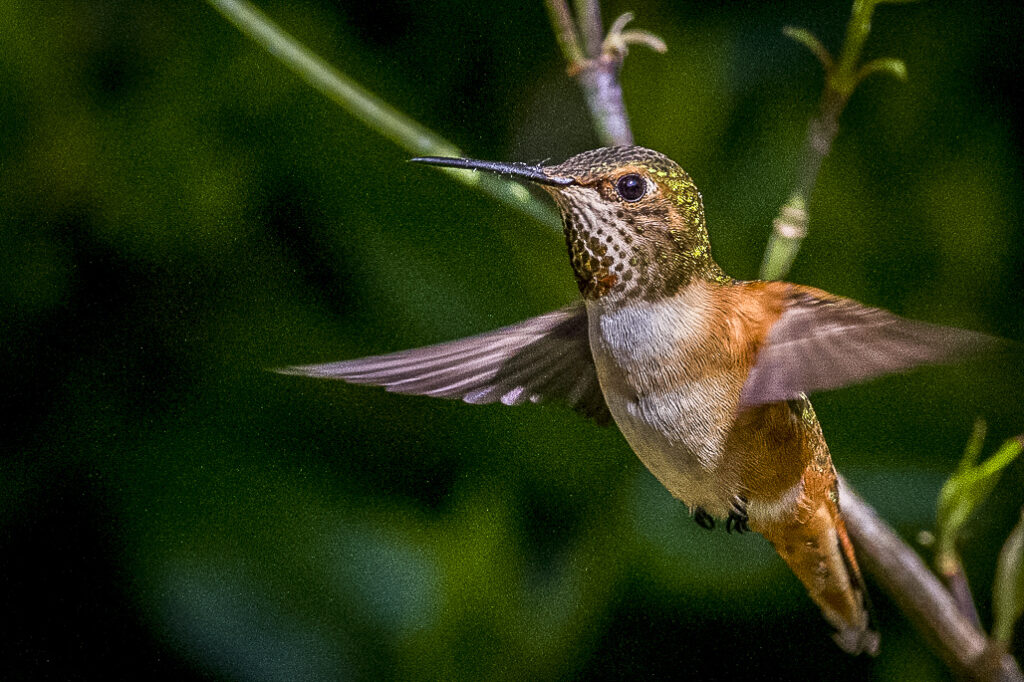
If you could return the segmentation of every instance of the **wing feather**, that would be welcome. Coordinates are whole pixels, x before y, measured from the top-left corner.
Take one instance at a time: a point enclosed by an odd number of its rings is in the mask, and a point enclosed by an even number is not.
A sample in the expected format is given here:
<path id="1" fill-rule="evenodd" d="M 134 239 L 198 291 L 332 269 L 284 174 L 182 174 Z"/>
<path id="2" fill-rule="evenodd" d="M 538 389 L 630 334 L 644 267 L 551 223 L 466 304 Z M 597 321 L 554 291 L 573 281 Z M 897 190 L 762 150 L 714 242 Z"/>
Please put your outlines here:
<path id="1" fill-rule="evenodd" d="M 475 404 L 500 402 L 509 405 L 559 399 L 601 424 L 608 423 L 611 418 L 598 382 L 589 343 L 586 310 L 581 302 L 519 323 L 481 334 L 440 344 L 388 354 L 338 362 L 283 368 L 280 372 L 317 378 L 340 379 L 350 383 L 378 385 L 391 392 L 460 399 Z"/>
<path id="2" fill-rule="evenodd" d="M 883 375 L 907 370 L 920 365 L 950 363 L 981 351 L 994 349 L 1001 345 L 1001 340 L 980 333 L 905 319 L 883 310 L 866 306 L 852 300 L 833 296 L 811 288 L 786 284 L 789 288 L 781 315 L 771 328 L 741 393 L 741 404 L 746 406 L 798 398 L 800 394 L 837 388 Z"/>

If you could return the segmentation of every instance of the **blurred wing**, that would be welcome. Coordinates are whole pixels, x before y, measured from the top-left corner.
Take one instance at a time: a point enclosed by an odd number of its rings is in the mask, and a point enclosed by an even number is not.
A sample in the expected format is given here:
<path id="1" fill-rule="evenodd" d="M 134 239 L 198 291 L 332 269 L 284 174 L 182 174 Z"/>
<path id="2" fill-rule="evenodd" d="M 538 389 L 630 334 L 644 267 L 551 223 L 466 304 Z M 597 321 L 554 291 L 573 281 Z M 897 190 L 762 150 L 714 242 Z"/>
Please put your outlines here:
<path id="1" fill-rule="evenodd" d="M 746 406 L 797 398 L 800 394 L 836 388 L 922 365 L 953 362 L 973 353 L 994 348 L 1001 340 L 979 333 L 905 319 L 888 312 L 806 287 L 790 286 L 781 315 L 771 328 L 741 394 L 741 404 Z"/>
<path id="2" fill-rule="evenodd" d="M 602 425 L 610 422 L 610 414 L 599 385 L 589 343 L 587 317 L 584 305 L 579 303 L 516 324 L 478 335 L 441 344 L 383 355 L 325 364 L 291 367 L 279 370 L 283 373 L 343 380 L 351 383 L 383 386 L 390 392 L 460 399 L 473 404 L 500 402 L 509 405 L 548 400 L 561 400 Z"/>

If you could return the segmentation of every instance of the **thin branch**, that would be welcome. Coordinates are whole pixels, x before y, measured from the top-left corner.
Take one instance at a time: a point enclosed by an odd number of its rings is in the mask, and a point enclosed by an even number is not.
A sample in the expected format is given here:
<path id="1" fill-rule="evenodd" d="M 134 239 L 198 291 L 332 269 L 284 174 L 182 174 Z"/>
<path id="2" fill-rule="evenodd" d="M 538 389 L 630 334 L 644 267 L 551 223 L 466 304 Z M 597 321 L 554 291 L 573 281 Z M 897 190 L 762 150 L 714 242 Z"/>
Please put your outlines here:
<path id="1" fill-rule="evenodd" d="M 244 0 L 206 0 L 243 33 L 269 52 L 313 87 L 343 108 L 365 125 L 416 156 L 463 156 L 458 147 L 434 132 L 398 111 L 356 82 L 328 64 L 325 60 L 301 44 L 252 5 Z M 535 198 L 520 184 L 494 175 L 444 168 L 444 172 L 463 183 L 472 186 L 543 223 L 561 229 L 560 219 L 551 207 Z"/>
<path id="2" fill-rule="evenodd" d="M 939 655 L 958 673 L 972 679 L 1024 682 L 1024 677 L 1014 658 L 991 645 L 983 633 L 967 618 L 962 615 L 953 598 L 915 552 L 841 478 L 840 483 L 840 498 L 844 518 L 865 570 L 874 578 L 925 637 Z"/>
<path id="3" fill-rule="evenodd" d="M 634 141 L 628 121 L 621 89 L 617 75 L 621 63 L 614 60 L 598 58 L 587 62 L 577 75 L 579 83 L 584 92 L 602 146 L 632 145 Z"/>
<path id="4" fill-rule="evenodd" d="M 843 514 L 846 524 L 866 571 L 880 583 L 951 667 L 971 679 L 1007 682 L 1024 682 L 1024 677 L 1014 658 L 989 642 L 984 633 L 960 613 L 953 599 L 912 548 L 901 540 L 880 518 L 877 513 L 840 479 Z M 783 209 L 783 227 L 800 222 L 806 227 L 806 199 L 814 185 L 818 169 L 836 134 L 838 116 L 853 87 L 844 91 L 827 89 L 820 107 L 821 114 L 812 124 L 805 143 L 805 166 L 797 186 L 801 199 L 788 203 Z M 588 96 L 612 98 L 590 105 L 599 131 L 609 127 L 630 130 L 625 110 L 615 98 L 621 98 L 621 87 L 617 82 L 618 69 L 607 72 L 613 81 L 605 90 L 588 91 L 586 70 L 576 71 Z M 860 21 L 856 28 L 863 29 L 863 16 L 856 10 L 867 2 L 856 0 L 854 15 Z M 618 120 L 609 121 L 599 116 L 616 116 Z M 859 49 L 853 52 L 854 62 L 859 56 Z M 846 50 L 843 59 L 851 58 Z"/>
<path id="5" fill-rule="evenodd" d="M 579 25 L 584 41 L 585 50 L 588 58 L 594 58 L 600 54 L 602 47 L 602 31 L 603 27 L 599 0 L 575 0 L 575 7 Z"/>
<path id="6" fill-rule="evenodd" d="M 808 217 L 807 208 L 823 161 L 829 152 L 838 131 L 839 118 L 849 98 L 859 83 L 871 73 L 884 72 L 906 79 L 906 68 L 900 60 L 888 58 L 875 60 L 864 65 L 859 64 L 864 43 L 870 32 L 871 19 L 875 6 L 885 0 L 855 0 L 840 56 L 835 61 L 818 39 L 805 29 L 786 27 L 784 33 L 810 50 L 824 66 L 826 73 L 824 86 L 816 116 L 810 121 L 800 155 L 799 171 L 796 183 L 786 203 L 781 207 L 765 250 L 759 277 L 770 280 L 781 279 L 789 272 L 808 230 Z"/>
<path id="7" fill-rule="evenodd" d="M 965 481 L 976 479 L 970 475 L 974 470 L 983 448 L 987 426 L 985 421 L 979 418 L 975 420 L 972 432 L 957 470 L 947 481 L 940 492 L 937 511 L 936 532 L 937 537 L 934 562 L 937 572 L 943 579 L 960 612 L 981 629 L 980 621 L 957 547 L 957 543 L 963 526 L 967 521 L 977 503 L 977 497 L 970 494 L 975 488 Z"/>
<path id="8" fill-rule="evenodd" d="M 846 98 L 831 88 L 826 79 L 826 85 L 820 101 L 817 114 L 809 124 L 800 155 L 799 174 L 795 187 L 773 223 L 773 230 L 764 254 L 760 272 L 760 278 L 771 280 L 780 279 L 787 274 L 807 233 L 808 220 L 807 207 L 817 179 L 822 162 L 829 152 L 838 130 L 838 119 L 846 103 Z"/>
<path id="9" fill-rule="evenodd" d="M 546 0 L 545 2 L 556 39 L 562 51 L 567 63 L 571 65 L 582 62 L 586 58 L 573 17 L 566 0 Z"/>
<path id="10" fill-rule="evenodd" d="M 644 31 L 623 31 L 633 16 L 629 13 L 623 14 L 613 24 L 604 40 L 600 40 L 601 14 L 598 0 L 576 0 L 579 27 L 570 13 L 566 0 L 545 0 L 552 26 L 567 63 L 568 74 L 577 78 L 602 145 L 611 146 L 634 144 L 618 75 L 630 44 L 642 44 L 662 52 L 666 49 L 660 38 Z M 580 47 L 580 33 L 585 37 L 586 50 Z"/>
<path id="11" fill-rule="evenodd" d="M 961 614 L 970 621 L 975 628 L 981 631 L 981 624 L 971 589 L 959 557 L 955 564 L 947 564 L 940 572 L 942 578 L 946 585 L 953 600 Z"/>

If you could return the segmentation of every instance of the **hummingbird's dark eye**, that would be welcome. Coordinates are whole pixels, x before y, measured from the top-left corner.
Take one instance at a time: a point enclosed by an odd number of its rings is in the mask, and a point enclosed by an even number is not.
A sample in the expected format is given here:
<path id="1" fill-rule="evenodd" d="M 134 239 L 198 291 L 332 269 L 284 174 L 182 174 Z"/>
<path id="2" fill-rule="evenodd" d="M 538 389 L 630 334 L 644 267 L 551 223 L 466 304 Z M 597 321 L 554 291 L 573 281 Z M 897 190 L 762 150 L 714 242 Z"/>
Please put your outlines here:
<path id="1" fill-rule="evenodd" d="M 633 173 L 622 176 L 616 183 L 616 189 L 619 195 L 626 201 L 633 202 L 640 200 L 647 193 L 647 183 L 640 175 Z"/>

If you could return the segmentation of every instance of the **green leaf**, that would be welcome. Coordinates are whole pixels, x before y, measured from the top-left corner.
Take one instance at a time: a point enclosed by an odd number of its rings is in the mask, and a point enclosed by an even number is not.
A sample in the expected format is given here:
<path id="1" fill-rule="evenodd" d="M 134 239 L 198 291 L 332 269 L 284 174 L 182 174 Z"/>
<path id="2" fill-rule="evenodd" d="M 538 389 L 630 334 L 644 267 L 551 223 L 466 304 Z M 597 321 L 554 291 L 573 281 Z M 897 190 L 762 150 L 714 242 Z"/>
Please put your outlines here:
<path id="1" fill-rule="evenodd" d="M 975 420 L 971 435 L 965 447 L 964 454 L 958 466 L 957 470 L 957 474 L 967 471 L 976 464 L 980 456 L 986 434 L 987 426 L 983 419 L 979 418 Z"/>
<path id="2" fill-rule="evenodd" d="M 1008 537 L 999 555 L 993 589 L 993 609 L 994 613 L 993 636 L 996 640 L 1008 645 L 1012 637 L 1014 626 L 1024 612 L 1024 509 L 1021 518 Z"/>
<path id="3" fill-rule="evenodd" d="M 985 426 L 983 421 L 978 420 L 966 447 L 964 455 L 955 473 L 947 481 L 939 494 L 937 521 L 937 561 L 941 571 L 945 561 L 956 560 L 956 542 L 963 526 L 976 510 L 990 495 L 1005 468 L 1018 457 L 1024 447 L 1024 442 L 1018 438 L 1007 440 L 994 455 L 980 464 L 976 464 L 984 436 Z"/>
<path id="4" fill-rule="evenodd" d="M 783 34 L 795 41 L 803 45 L 815 55 L 821 63 L 827 72 L 831 71 L 833 64 L 833 60 L 831 55 L 827 49 L 815 35 L 806 29 L 791 26 L 787 26 L 782 29 Z"/>
<path id="5" fill-rule="evenodd" d="M 861 66 L 857 75 L 857 81 L 858 83 L 875 73 L 887 73 L 902 81 L 907 81 L 907 70 L 905 64 L 902 60 L 895 58 L 877 58 Z"/>

